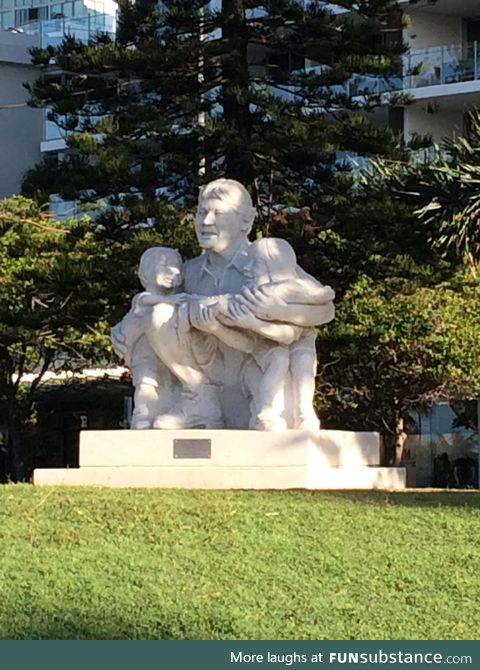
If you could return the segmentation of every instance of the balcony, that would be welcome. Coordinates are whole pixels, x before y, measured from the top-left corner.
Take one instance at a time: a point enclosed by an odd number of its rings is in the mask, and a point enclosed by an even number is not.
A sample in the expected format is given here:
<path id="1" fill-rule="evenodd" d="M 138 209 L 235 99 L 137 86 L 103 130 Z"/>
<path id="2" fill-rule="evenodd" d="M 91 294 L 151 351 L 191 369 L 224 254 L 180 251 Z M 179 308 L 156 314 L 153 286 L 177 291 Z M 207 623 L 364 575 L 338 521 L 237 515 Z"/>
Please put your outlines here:
<path id="1" fill-rule="evenodd" d="M 94 38 L 97 33 L 107 33 L 114 36 L 116 31 L 116 18 L 114 15 L 93 13 L 86 16 L 75 18 L 59 18 L 47 21 L 39 21 L 23 25 L 20 30 L 25 34 L 38 36 L 40 46 L 44 48 L 50 45 L 55 47 L 60 45 L 66 36 L 73 36 L 78 40 L 85 43 Z"/>
<path id="2" fill-rule="evenodd" d="M 330 87 L 333 92 L 353 97 L 379 95 L 394 91 L 409 90 L 429 87 L 480 81 L 480 41 L 471 43 L 443 45 L 417 50 L 411 50 L 404 58 L 404 76 L 373 76 L 355 74 L 343 85 Z M 321 73 L 325 70 L 325 66 L 319 65 L 315 65 L 305 68 L 305 73 Z M 293 86 L 290 91 L 279 92 L 280 97 L 294 97 L 296 93 Z"/>
<path id="3" fill-rule="evenodd" d="M 362 74 L 352 74 L 351 77 L 342 84 L 325 86 L 326 89 L 335 95 L 344 95 L 350 97 L 366 97 L 379 95 L 389 92 L 403 90 L 403 81 L 401 75 L 388 75 L 382 76 Z M 297 86 L 289 85 L 276 86 L 271 83 L 270 88 L 271 92 L 284 100 L 292 101 L 297 99 Z M 306 66 L 300 70 L 298 69 L 293 71 L 296 75 L 307 74 L 321 74 L 328 70 L 328 66 L 316 64 Z"/>
<path id="4" fill-rule="evenodd" d="M 480 43 L 474 42 L 472 43 L 446 45 L 431 47 L 426 49 L 414 50 L 405 56 L 404 80 L 404 89 L 412 89 L 476 81 L 480 79 Z"/>

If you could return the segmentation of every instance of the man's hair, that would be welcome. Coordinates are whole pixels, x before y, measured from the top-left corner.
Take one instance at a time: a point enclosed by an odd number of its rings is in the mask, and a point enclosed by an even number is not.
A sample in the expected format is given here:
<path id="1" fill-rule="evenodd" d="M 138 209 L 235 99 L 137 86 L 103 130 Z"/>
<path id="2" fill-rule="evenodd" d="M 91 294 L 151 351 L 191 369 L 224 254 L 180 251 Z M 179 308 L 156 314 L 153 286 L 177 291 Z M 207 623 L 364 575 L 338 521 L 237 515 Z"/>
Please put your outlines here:
<path id="1" fill-rule="evenodd" d="M 251 197 L 244 185 L 235 180 L 224 178 L 219 178 L 200 188 L 198 202 L 199 206 L 205 200 L 216 198 L 222 200 L 230 201 L 232 209 L 238 213 L 242 218 L 245 224 L 242 229 L 248 234 L 252 227 L 257 212 L 253 205 Z"/>
<path id="2" fill-rule="evenodd" d="M 180 253 L 176 249 L 165 247 L 151 247 L 142 254 L 140 261 L 138 273 L 139 278 L 143 286 L 145 287 L 153 273 L 157 272 L 158 266 L 172 265 L 182 270 L 183 262 Z"/>
<path id="3" fill-rule="evenodd" d="M 260 238 L 251 245 L 249 250 L 249 254 L 254 254 L 259 253 L 264 260 L 268 268 L 271 281 L 276 282 L 292 278 L 297 276 L 297 259 L 294 251 L 290 244 L 285 240 L 278 238 Z"/>

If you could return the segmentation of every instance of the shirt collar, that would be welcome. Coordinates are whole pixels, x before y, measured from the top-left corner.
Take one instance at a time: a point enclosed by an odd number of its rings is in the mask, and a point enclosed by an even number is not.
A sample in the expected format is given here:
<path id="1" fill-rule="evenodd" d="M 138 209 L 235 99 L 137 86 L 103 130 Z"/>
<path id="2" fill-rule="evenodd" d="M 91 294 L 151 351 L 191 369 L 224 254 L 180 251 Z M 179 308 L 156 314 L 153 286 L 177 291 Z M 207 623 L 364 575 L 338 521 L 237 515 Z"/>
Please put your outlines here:
<path id="1" fill-rule="evenodd" d="M 246 238 L 242 244 L 234 255 L 224 268 L 220 271 L 222 275 L 229 268 L 233 267 L 242 274 L 248 257 L 248 250 L 251 243 Z M 207 274 L 216 279 L 217 276 L 210 266 L 208 252 L 203 252 L 203 262 L 201 268 L 201 276 Z"/>

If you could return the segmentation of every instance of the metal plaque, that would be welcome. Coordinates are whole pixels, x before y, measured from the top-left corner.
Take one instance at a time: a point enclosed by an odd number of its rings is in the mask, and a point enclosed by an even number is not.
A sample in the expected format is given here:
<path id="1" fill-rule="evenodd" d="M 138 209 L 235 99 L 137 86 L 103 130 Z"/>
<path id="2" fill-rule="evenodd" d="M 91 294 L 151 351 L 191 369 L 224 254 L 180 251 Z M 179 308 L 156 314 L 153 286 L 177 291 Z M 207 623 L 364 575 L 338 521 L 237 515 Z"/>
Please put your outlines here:
<path id="1" fill-rule="evenodd" d="M 173 439 L 173 455 L 174 459 L 211 459 L 211 439 Z"/>

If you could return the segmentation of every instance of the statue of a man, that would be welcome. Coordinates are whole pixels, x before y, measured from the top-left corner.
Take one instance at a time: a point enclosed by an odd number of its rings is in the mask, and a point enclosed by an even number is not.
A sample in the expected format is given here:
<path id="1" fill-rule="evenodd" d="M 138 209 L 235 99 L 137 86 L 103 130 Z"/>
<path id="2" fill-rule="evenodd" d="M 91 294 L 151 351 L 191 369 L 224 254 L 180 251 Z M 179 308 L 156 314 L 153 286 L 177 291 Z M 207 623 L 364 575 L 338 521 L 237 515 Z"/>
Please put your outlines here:
<path id="1" fill-rule="evenodd" d="M 252 244 L 247 239 L 256 214 L 248 191 L 237 181 L 218 178 L 200 191 L 195 231 L 204 254 L 184 263 L 183 270 L 184 283 L 181 297 L 166 306 L 165 299 L 144 296 L 139 331 L 181 390 L 172 397 L 169 409 L 152 418 L 153 427 L 167 429 L 203 427 L 252 428 L 271 430 L 288 428 L 318 429 L 319 425 L 312 405 L 316 363 L 314 326 L 330 321 L 334 317 L 333 292 L 298 267 L 293 249 L 283 240 L 262 240 Z M 124 331 L 117 326 L 111 334 L 116 351 L 125 357 L 128 346 Z"/>

